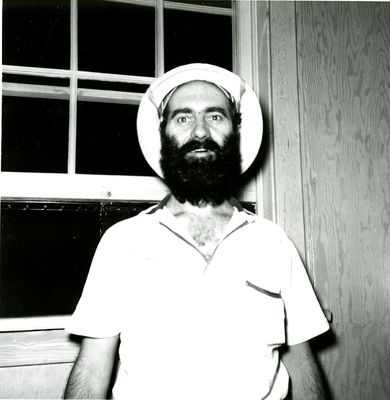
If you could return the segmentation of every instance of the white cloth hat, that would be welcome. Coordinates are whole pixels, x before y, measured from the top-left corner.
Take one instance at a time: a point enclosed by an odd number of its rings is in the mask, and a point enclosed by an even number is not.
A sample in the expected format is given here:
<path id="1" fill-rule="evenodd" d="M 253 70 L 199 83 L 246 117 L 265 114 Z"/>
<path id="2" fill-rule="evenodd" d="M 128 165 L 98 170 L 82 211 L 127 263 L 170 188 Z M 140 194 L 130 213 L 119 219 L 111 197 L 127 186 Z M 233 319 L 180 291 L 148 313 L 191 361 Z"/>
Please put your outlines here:
<path id="1" fill-rule="evenodd" d="M 159 176 L 163 177 L 160 165 L 161 152 L 160 131 L 160 121 L 159 108 L 166 95 L 178 86 L 191 81 L 205 81 L 213 83 L 227 91 L 235 101 L 238 110 L 241 114 L 240 137 L 241 167 L 242 173 L 248 169 L 257 155 L 261 144 L 263 123 L 261 110 L 258 99 L 252 88 L 237 75 L 223 68 L 208 64 L 196 63 L 181 66 L 169 71 L 153 82 L 144 95 L 140 103 L 137 118 L 137 130 L 140 147 L 148 163 Z"/>

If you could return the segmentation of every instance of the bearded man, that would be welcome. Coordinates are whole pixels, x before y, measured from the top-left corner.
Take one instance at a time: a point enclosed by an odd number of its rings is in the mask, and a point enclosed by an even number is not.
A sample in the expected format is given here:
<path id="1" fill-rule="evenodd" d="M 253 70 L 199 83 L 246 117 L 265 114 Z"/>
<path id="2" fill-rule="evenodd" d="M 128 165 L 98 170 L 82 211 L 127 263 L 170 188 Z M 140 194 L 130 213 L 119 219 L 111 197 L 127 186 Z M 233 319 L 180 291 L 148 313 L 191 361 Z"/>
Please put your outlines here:
<path id="1" fill-rule="evenodd" d="M 243 209 L 233 197 L 240 175 L 251 165 L 259 149 L 262 133 L 262 123 L 260 107 L 254 91 L 236 75 L 219 67 L 205 64 L 191 64 L 174 69 L 156 80 L 147 91 L 140 104 L 137 126 L 141 149 L 150 165 L 165 181 L 171 192 L 160 204 L 115 225 L 106 232 L 98 246 L 82 296 L 67 330 L 84 337 L 78 357 L 71 372 L 65 394 L 66 398 L 103 398 L 107 396 L 118 346 L 120 362 L 113 390 L 113 397 L 138 400 L 277 400 L 286 398 L 291 387 L 295 399 L 325 399 L 318 368 L 311 353 L 308 341 L 329 328 L 296 250 L 280 227 Z M 278 351 L 286 348 L 281 359 Z"/>

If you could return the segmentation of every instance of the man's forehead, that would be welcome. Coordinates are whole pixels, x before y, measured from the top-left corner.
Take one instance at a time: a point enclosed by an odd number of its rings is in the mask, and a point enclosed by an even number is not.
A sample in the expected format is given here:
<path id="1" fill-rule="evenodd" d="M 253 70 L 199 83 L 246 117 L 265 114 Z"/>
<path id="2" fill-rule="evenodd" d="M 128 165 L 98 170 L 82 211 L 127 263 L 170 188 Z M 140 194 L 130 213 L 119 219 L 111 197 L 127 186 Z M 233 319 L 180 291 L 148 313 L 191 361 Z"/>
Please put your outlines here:
<path id="1" fill-rule="evenodd" d="M 176 94 L 180 94 L 182 93 L 186 94 L 201 93 L 216 93 L 220 94 L 229 99 L 230 99 L 230 96 L 225 89 L 223 89 L 219 86 L 211 82 L 206 81 L 202 80 L 196 80 L 194 81 L 187 82 L 175 88 L 172 93 L 171 97 Z"/>
<path id="2" fill-rule="evenodd" d="M 182 106 L 183 101 L 195 99 L 212 99 L 221 103 L 229 107 L 229 103 L 231 100 L 229 93 L 225 90 L 211 82 L 198 80 L 196 81 L 187 82 L 177 87 L 170 92 L 166 97 L 163 102 L 162 107 L 164 110 L 169 104 L 170 108 L 174 103 L 174 106 Z"/>

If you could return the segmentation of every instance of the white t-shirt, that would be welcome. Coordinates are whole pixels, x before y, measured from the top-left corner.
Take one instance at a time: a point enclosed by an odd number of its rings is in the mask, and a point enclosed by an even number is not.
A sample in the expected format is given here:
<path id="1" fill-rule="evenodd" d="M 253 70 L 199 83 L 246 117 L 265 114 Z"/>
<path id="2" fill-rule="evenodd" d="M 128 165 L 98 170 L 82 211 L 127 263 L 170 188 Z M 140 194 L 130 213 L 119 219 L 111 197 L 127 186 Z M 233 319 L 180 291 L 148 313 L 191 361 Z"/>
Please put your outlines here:
<path id="1" fill-rule="evenodd" d="M 120 366 L 113 392 L 114 397 L 138 400 L 279 400 L 286 396 L 288 389 L 288 373 L 279 359 L 278 347 L 284 343 L 292 345 L 306 341 L 324 332 L 329 328 L 296 249 L 279 226 L 243 210 L 236 209 L 214 254 L 207 258 L 200 252 L 196 243 L 180 229 L 174 217 L 167 208 L 157 206 L 111 227 L 104 235 L 97 249 L 82 296 L 67 329 L 71 333 L 83 336 L 101 338 L 120 334 Z"/>

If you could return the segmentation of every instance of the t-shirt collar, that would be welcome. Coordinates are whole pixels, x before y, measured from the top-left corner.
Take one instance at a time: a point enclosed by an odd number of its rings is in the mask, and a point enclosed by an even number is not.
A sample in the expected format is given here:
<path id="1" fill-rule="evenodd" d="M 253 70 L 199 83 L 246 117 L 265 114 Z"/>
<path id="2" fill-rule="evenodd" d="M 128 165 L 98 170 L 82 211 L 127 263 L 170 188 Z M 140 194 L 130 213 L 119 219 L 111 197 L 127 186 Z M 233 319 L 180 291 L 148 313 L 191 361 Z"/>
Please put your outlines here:
<path id="1" fill-rule="evenodd" d="M 233 197 L 228 200 L 233 205 L 234 209 L 233 215 L 231 221 L 234 225 L 239 225 L 245 222 L 250 222 L 248 223 L 255 221 L 256 215 L 243 208 L 242 204 L 235 198 Z M 170 198 L 171 194 L 166 195 L 158 204 L 151 207 L 145 211 L 145 214 L 151 215 L 154 214 L 158 214 L 160 220 L 165 219 L 163 214 L 167 215 L 166 212 L 170 213 L 166 206 Z M 160 211 L 164 211 L 163 213 Z"/>

